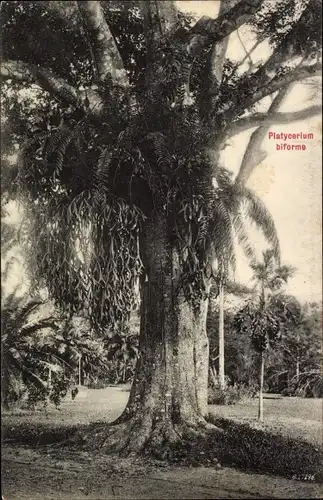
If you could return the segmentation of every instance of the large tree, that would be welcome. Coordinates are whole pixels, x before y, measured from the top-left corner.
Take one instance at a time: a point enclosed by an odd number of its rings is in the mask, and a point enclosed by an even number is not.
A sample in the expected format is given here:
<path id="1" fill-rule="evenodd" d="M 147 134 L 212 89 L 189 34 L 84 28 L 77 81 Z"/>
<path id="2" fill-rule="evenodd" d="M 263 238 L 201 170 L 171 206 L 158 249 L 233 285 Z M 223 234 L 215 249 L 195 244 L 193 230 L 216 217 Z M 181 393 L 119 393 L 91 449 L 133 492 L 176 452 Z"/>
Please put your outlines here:
<path id="1" fill-rule="evenodd" d="M 315 77 L 322 70 L 318 55 L 320 40 L 320 0 L 273 0 L 224 1 L 218 17 L 203 17 L 195 22 L 179 13 L 175 1 L 141 2 L 2 2 L 4 58 L 0 74 L 13 85 L 42 88 L 48 97 L 38 123 L 34 120 L 20 159 L 17 183 L 30 226 L 30 264 L 36 277 L 46 284 L 52 297 L 71 312 L 86 311 L 98 329 L 120 322 L 133 306 L 135 286 L 140 275 L 141 310 L 140 355 L 128 404 L 109 436 L 102 441 L 119 449 L 139 451 L 144 445 L 179 440 L 185 434 L 206 428 L 208 357 L 208 344 L 205 325 L 210 280 L 214 275 L 223 283 L 234 255 L 230 204 L 236 204 L 257 224 L 269 221 L 263 227 L 267 237 L 275 240 L 275 227 L 263 204 L 245 185 L 252 170 L 260 161 L 259 150 L 269 125 L 305 118 L 319 112 L 316 106 L 292 113 L 280 113 L 279 108 L 294 83 Z M 234 63 L 226 57 L 229 36 L 243 26 L 250 26 L 256 41 L 267 40 L 271 48 L 269 57 L 254 67 Z M 225 188 L 220 187 L 223 173 L 219 160 L 220 152 L 229 137 L 255 127 L 235 181 L 227 180 Z M 274 97 L 269 110 L 261 113 L 257 103 L 265 104 L 268 96 Z"/>

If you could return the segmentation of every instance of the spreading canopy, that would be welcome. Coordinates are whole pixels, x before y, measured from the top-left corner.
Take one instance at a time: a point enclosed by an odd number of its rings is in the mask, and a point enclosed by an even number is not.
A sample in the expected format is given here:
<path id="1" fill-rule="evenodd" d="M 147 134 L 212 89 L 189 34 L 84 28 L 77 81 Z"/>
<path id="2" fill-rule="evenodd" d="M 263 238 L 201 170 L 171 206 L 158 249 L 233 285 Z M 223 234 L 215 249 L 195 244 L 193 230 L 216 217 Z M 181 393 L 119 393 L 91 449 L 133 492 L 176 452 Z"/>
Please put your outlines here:
<path id="1" fill-rule="evenodd" d="M 38 89 L 39 101 L 32 113 L 13 98 L 5 99 L 5 110 L 17 129 L 8 137 L 19 143 L 23 134 L 27 131 L 27 139 L 22 148 L 17 171 L 11 168 L 7 185 L 17 185 L 19 196 L 24 200 L 29 229 L 30 266 L 35 277 L 43 280 L 54 298 L 73 312 L 86 309 L 93 320 L 101 325 L 118 322 L 133 305 L 137 279 L 142 271 L 144 258 L 141 245 L 146 219 L 159 212 L 167 221 L 170 242 L 179 254 L 183 276 L 180 284 L 187 295 L 203 292 L 205 275 L 220 274 L 224 276 L 234 259 L 233 232 L 236 231 L 248 255 L 253 257 L 244 232 L 242 212 L 261 227 L 279 257 L 279 247 L 275 226 L 266 208 L 245 185 L 254 167 L 259 161 L 259 150 L 269 124 L 300 118 L 298 114 L 278 112 L 293 83 L 320 75 L 320 0 L 233 1 L 222 3 L 218 18 L 202 18 L 196 22 L 178 11 L 171 0 L 156 2 L 4 2 L 2 6 L 3 60 L 0 74 L 12 89 Z M 259 64 L 252 64 L 252 49 L 246 56 L 250 63 L 247 69 L 226 57 L 229 36 L 246 25 L 253 30 L 257 45 L 265 39 L 271 47 L 270 57 Z M 227 138 L 256 125 L 236 180 L 229 177 L 219 163 L 219 153 Z M 260 113 L 256 106 L 268 96 L 274 97 L 267 114 Z M 303 112 L 302 117 L 311 116 L 319 111 L 313 106 Z"/>

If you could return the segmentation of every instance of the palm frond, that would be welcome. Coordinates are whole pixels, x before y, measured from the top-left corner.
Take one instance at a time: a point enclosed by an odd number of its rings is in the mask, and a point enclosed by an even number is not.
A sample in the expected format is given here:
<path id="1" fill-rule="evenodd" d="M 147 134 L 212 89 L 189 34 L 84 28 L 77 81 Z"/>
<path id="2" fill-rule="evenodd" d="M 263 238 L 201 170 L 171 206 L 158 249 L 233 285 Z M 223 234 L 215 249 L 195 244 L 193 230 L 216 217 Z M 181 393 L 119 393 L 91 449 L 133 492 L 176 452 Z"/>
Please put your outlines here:
<path id="1" fill-rule="evenodd" d="M 99 187 L 102 183 L 106 186 L 110 185 L 109 184 L 110 179 L 111 161 L 113 153 L 112 153 L 111 149 L 107 147 L 102 150 L 100 155 L 95 173 L 96 181 L 96 182 Z"/>
<path id="2" fill-rule="evenodd" d="M 59 329 L 59 325 L 57 323 L 57 319 L 53 317 L 49 318 L 45 318 L 35 322 L 22 326 L 19 331 L 19 335 L 24 336 L 31 336 L 43 329 L 50 329 L 56 331 Z"/>
<path id="3" fill-rule="evenodd" d="M 214 199 L 212 218 L 210 222 L 209 234 L 211 251 L 218 261 L 220 275 L 227 276 L 230 266 L 234 271 L 235 267 L 235 259 L 234 236 L 231 218 L 226 206 L 220 198 Z"/>
<path id="4" fill-rule="evenodd" d="M 241 214 L 237 212 L 237 213 L 233 214 L 233 224 L 238 241 L 241 246 L 246 257 L 247 257 L 251 264 L 256 262 L 256 256 L 255 251 L 245 227 L 245 223 L 242 218 Z"/>
<path id="5" fill-rule="evenodd" d="M 20 325 L 23 325 L 27 319 L 28 316 L 42 305 L 44 304 L 43 300 L 41 299 L 35 299 L 28 301 L 24 306 L 18 309 L 17 308 L 16 322 L 17 328 L 20 329 Z"/>
<path id="6" fill-rule="evenodd" d="M 266 239 L 271 246 L 274 255 L 277 262 L 280 262 L 280 245 L 277 230 L 272 216 L 267 208 L 263 202 L 248 188 L 244 188 L 244 196 L 247 202 L 247 213 L 250 219 L 259 229 L 264 235 Z"/>

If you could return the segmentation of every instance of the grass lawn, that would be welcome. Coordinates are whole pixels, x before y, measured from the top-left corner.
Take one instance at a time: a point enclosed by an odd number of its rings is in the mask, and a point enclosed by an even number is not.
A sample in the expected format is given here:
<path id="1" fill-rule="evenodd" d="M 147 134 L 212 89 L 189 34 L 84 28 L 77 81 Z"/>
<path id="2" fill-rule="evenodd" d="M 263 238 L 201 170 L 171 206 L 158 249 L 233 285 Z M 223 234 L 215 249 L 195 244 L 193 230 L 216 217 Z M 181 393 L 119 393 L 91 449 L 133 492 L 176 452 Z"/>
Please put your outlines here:
<path id="1" fill-rule="evenodd" d="M 228 418 L 241 423 L 248 423 L 252 426 L 258 428 L 264 428 L 276 433 L 280 433 L 284 435 L 307 440 L 313 443 L 323 444 L 323 405 L 322 399 L 309 399 L 288 397 L 280 398 L 275 398 L 268 396 L 264 401 L 264 422 L 261 426 L 257 420 L 258 400 L 247 401 L 240 404 L 228 406 L 210 406 L 210 411 L 218 416 Z"/>
<path id="2" fill-rule="evenodd" d="M 230 419 L 242 423 L 249 423 L 252 427 L 265 429 L 288 436 L 305 439 L 314 443 L 322 443 L 323 419 L 323 410 L 322 399 L 285 398 L 277 398 L 269 396 L 264 398 L 264 424 L 258 424 L 257 417 L 257 411 L 258 399 L 247 401 L 234 405 L 210 405 L 209 410 L 213 415 Z M 110 422 L 119 416 L 127 401 L 129 394 L 124 387 L 111 387 L 104 389 L 93 389 L 81 388 L 74 402 L 68 397 L 62 404 L 59 410 L 52 407 L 48 408 L 46 412 L 40 411 L 14 410 L 3 414 L 3 423 L 15 426 L 22 422 L 27 423 L 29 422 L 33 425 L 70 426 L 78 424 L 87 424 L 93 421 L 103 421 Z"/>
<path id="3" fill-rule="evenodd" d="M 117 460 L 102 454 L 94 457 L 85 452 L 42 447 L 36 448 L 6 440 L 6 436 L 24 435 L 25 429 L 56 429 L 85 424 L 95 421 L 112 421 L 120 414 L 127 401 L 129 393 L 119 386 L 94 391 L 82 388 L 74 401 L 66 399 L 59 410 L 51 407 L 45 411 L 13 411 L 2 413 L 2 425 L 5 430 L 2 456 L 3 492 L 6 500 L 79 500 L 86 497 L 91 500 L 107 500 L 111 498 L 134 499 L 226 498 L 321 498 L 323 494 L 322 486 L 307 480 L 294 480 L 266 474 L 258 474 L 226 467 L 219 470 L 209 467 L 188 468 L 170 465 L 160 468 L 144 465 L 142 461 Z M 270 399 L 264 400 L 265 422 L 261 427 L 257 422 L 257 399 L 232 406 L 209 406 L 210 413 L 220 418 L 225 417 L 237 423 L 247 423 L 256 430 L 260 428 L 279 435 L 297 437 L 312 443 L 322 442 L 322 400 L 291 398 Z"/>

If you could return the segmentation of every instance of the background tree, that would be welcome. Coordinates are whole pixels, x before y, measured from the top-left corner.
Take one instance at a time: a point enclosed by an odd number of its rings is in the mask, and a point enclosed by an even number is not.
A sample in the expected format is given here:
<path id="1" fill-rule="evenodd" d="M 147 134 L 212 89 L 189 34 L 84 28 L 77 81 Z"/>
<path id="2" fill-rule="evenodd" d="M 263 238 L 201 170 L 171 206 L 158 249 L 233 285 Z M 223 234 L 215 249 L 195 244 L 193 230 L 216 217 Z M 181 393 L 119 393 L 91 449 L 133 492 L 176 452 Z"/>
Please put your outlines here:
<path id="1" fill-rule="evenodd" d="M 217 194 L 222 213 L 225 217 L 225 223 L 222 225 L 221 230 L 226 239 L 226 244 L 230 257 L 231 268 L 235 270 L 235 249 L 238 243 L 241 247 L 245 255 L 251 264 L 255 264 L 256 260 L 256 253 L 249 232 L 248 222 L 255 223 L 258 228 L 263 232 L 266 240 L 270 245 L 277 258 L 279 258 L 280 250 L 278 237 L 273 219 L 263 203 L 253 192 L 241 183 L 232 182 L 232 176 L 225 169 L 218 167 L 215 177 L 215 181 L 217 185 Z M 224 361 L 225 357 L 224 348 L 224 312 L 225 290 L 229 291 L 227 285 L 229 271 L 225 264 L 220 260 L 217 264 L 214 274 L 218 289 L 219 311 L 219 384 L 221 389 L 224 389 L 225 381 L 225 372 Z"/>
<path id="2" fill-rule="evenodd" d="M 19 398 L 19 394 L 15 393 L 15 388 L 20 387 L 20 391 L 23 385 L 29 389 L 29 394 L 34 395 L 38 390 L 39 399 L 44 399 L 50 392 L 47 375 L 50 365 L 50 360 L 46 355 L 41 355 L 39 337 L 48 329 L 57 332 L 59 327 L 54 317 L 50 316 L 32 320 L 30 318 L 31 314 L 40 307 L 44 303 L 39 299 L 35 299 L 27 301 L 24 297 L 17 297 L 14 290 L 5 300 L 1 308 L 1 343 L 2 347 L 1 351 L 2 355 L 1 370 L 1 383 L 2 405 L 5 409 L 9 407 L 9 403 Z"/>
<path id="3" fill-rule="evenodd" d="M 298 395 L 302 397 L 321 397 L 321 384 L 320 367 L 322 351 L 321 342 L 321 309 L 317 303 L 307 304 L 300 304 L 296 298 L 283 292 L 277 291 L 269 298 L 271 310 L 275 317 L 279 318 L 281 338 L 278 344 L 267 350 L 264 377 L 264 388 L 266 392 L 285 395 Z M 226 376 L 231 385 L 245 386 L 251 394 L 255 388 L 259 386 L 258 354 L 254 350 L 251 340 L 250 331 L 242 331 L 237 327 L 235 319 L 237 312 L 241 310 L 243 302 L 250 300 L 252 295 L 252 290 L 245 287 L 235 287 L 227 289 L 235 294 L 237 300 L 233 300 L 233 295 L 229 294 L 225 309 L 225 337 L 226 341 L 225 360 Z M 218 326 L 219 306 L 216 299 L 216 293 L 211 290 L 207 325 L 207 329 L 210 341 L 210 368 L 215 367 L 217 373 L 218 347 Z M 210 375 L 210 385 L 213 380 Z M 216 388 L 219 383 L 215 382 Z"/>
<path id="4" fill-rule="evenodd" d="M 293 272 L 292 268 L 285 266 L 277 266 L 273 252 L 268 250 L 263 253 L 263 262 L 252 265 L 254 273 L 254 279 L 258 287 L 258 296 L 256 300 L 249 303 L 236 314 L 235 321 L 236 327 L 243 333 L 248 333 L 251 337 L 253 347 L 259 354 L 259 404 L 258 417 L 260 421 L 263 421 L 263 393 L 264 381 L 265 353 L 270 347 L 274 347 L 277 342 L 281 337 L 282 333 L 282 326 L 293 314 L 289 308 L 284 304 L 283 310 L 277 310 L 277 304 L 273 297 L 269 297 L 268 293 L 276 291 L 282 287 L 283 283 L 287 283 L 288 278 L 292 276 Z"/>
<path id="5" fill-rule="evenodd" d="M 27 233 L 30 251 L 29 266 L 37 280 L 47 286 L 51 297 L 72 313 L 85 310 L 96 329 L 118 324 L 134 305 L 134 287 L 140 274 L 141 306 L 140 354 L 127 408 L 105 443 L 120 449 L 139 451 L 146 444 L 157 446 L 165 440 L 178 441 L 184 434 L 206 428 L 205 414 L 207 402 L 208 346 L 205 326 L 209 280 L 213 274 L 226 275 L 233 258 L 231 223 L 213 180 L 219 170 L 219 154 L 226 140 L 241 131 L 261 125 L 256 143 L 260 143 L 267 125 L 308 117 L 319 111 L 316 106 L 295 113 L 259 112 L 257 103 L 296 82 L 316 76 L 322 67 L 317 57 L 320 45 L 320 0 L 302 1 L 299 9 L 293 0 L 272 2 L 252 0 L 230 3 L 230 9 L 215 19 L 205 17 L 194 23 L 179 13 L 174 2 L 5 2 L 2 7 L 3 59 L 1 77 L 27 87 L 38 86 L 50 94 L 51 112 L 40 116 L 39 124 L 30 131 L 20 159 L 18 173 L 13 169 L 8 177 L 15 179 L 30 226 Z M 251 72 L 225 58 L 225 40 L 243 25 L 251 25 L 256 37 L 270 41 L 271 55 Z M 244 185 L 254 166 L 251 141 L 238 175 L 232 183 L 232 199 L 247 200 L 247 208 L 255 221 L 261 219 L 262 209 Z"/>
<path id="6" fill-rule="evenodd" d="M 15 290 L 4 299 L 1 308 L 2 376 L 2 404 L 6 409 L 13 403 L 20 404 L 23 400 L 30 404 L 53 402 L 57 407 L 70 387 L 78 382 L 80 353 L 82 358 L 82 373 L 90 380 L 94 380 L 103 373 L 107 375 L 108 367 L 107 350 L 102 338 L 97 338 L 82 318 L 66 319 L 46 301 L 40 298 L 27 298 L 26 295 L 17 296 Z"/>
<path id="7" fill-rule="evenodd" d="M 280 371 L 284 371 L 287 376 L 285 391 L 289 394 L 297 394 L 304 397 L 322 397 L 323 390 L 321 364 L 322 348 L 321 320 L 322 316 L 321 307 L 315 303 L 311 303 L 302 305 L 299 312 L 297 324 L 292 328 L 287 328 L 283 335 L 282 344 L 283 358 Z"/>
<path id="8" fill-rule="evenodd" d="M 243 302 L 248 299 L 253 292 L 251 288 L 229 280 L 225 283 L 226 300 L 222 302 L 218 301 L 219 293 L 219 288 L 216 284 L 211 287 L 209 298 L 209 302 L 207 318 L 207 331 L 210 343 L 210 376 L 214 386 L 223 389 L 225 379 L 224 374 L 226 374 L 232 383 L 236 382 L 242 382 L 242 378 L 234 376 L 231 364 L 236 364 L 238 370 L 239 361 L 242 357 L 244 351 L 243 346 L 247 339 L 241 341 L 241 336 L 237 338 L 237 343 L 231 338 L 234 333 L 234 315 Z M 222 351 L 223 355 L 222 364 L 223 362 L 222 373 L 222 385 L 220 379 L 220 367 L 221 363 L 220 356 L 220 345 L 221 341 L 223 346 Z M 224 350 L 224 342 L 229 345 Z M 219 331 L 222 326 L 222 332 Z"/>

